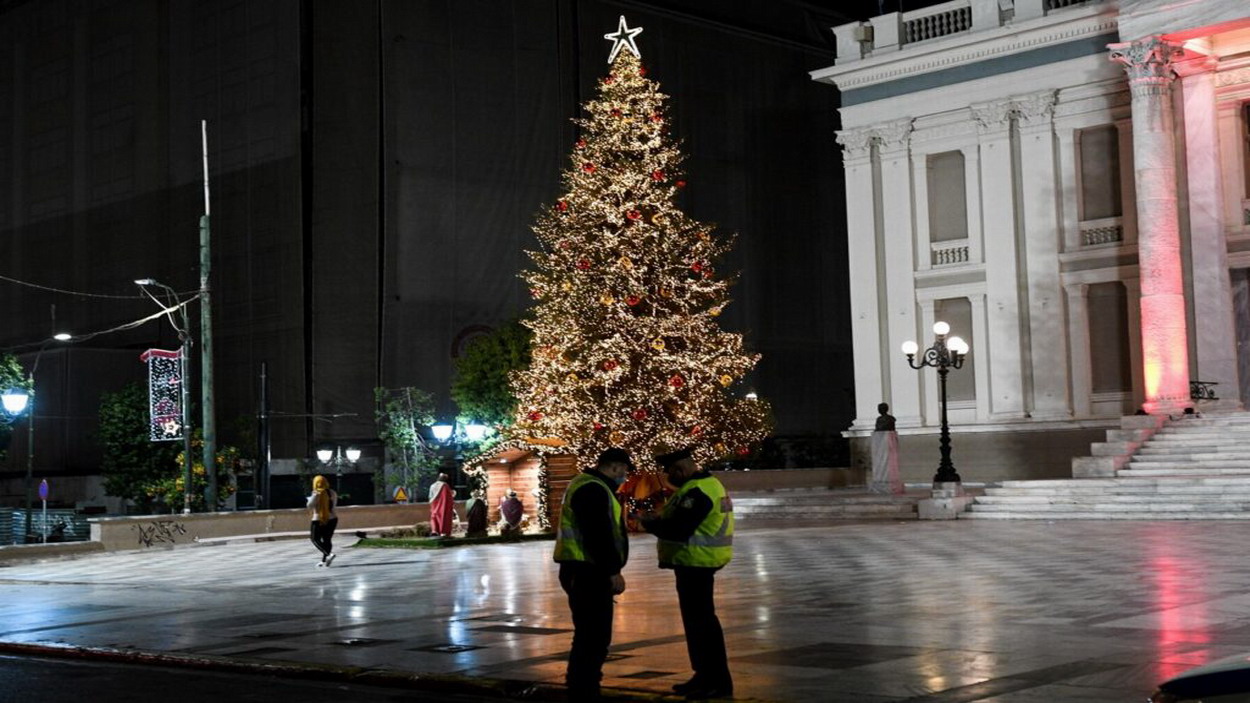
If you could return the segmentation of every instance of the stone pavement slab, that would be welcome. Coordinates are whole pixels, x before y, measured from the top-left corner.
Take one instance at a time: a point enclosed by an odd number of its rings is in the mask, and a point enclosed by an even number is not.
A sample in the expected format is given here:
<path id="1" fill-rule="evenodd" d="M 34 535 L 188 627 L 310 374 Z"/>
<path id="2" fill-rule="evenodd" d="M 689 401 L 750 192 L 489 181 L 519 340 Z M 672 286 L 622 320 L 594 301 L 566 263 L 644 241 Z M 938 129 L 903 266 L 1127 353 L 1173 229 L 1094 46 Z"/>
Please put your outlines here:
<path id="1" fill-rule="evenodd" d="M 1144 700 L 1156 683 L 1187 668 L 1250 649 L 1250 557 L 1244 553 L 1245 526 L 1228 523 L 1075 522 L 872 522 L 790 527 L 742 521 L 734 561 L 717 576 L 717 595 L 739 697 L 764 700 L 938 703 Z M 320 570 L 311 544 L 293 541 L 88 555 L 76 559 L 0 565 L 0 642 L 91 647 L 491 678 L 561 683 L 572 627 L 547 542 L 416 551 L 351 548 L 344 534 L 334 567 Z M 671 573 L 655 569 L 653 539 L 637 535 L 632 541 L 626 593 L 619 597 L 612 656 L 605 669 L 605 685 L 625 691 L 661 693 L 690 676 Z"/>

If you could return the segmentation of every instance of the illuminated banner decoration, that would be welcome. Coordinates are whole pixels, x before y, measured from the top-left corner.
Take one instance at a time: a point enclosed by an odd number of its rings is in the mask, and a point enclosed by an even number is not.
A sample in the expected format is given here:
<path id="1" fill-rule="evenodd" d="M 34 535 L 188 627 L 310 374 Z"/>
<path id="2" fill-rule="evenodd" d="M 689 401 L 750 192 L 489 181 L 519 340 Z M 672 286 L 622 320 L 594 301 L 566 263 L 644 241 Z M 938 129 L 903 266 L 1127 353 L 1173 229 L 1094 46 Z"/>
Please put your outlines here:
<path id="1" fill-rule="evenodd" d="M 150 440 L 155 441 L 174 441 L 183 439 L 183 416 L 181 404 L 182 395 L 181 350 L 173 351 L 150 349 L 141 355 L 141 361 L 147 362 L 149 374 L 149 392 Z"/>

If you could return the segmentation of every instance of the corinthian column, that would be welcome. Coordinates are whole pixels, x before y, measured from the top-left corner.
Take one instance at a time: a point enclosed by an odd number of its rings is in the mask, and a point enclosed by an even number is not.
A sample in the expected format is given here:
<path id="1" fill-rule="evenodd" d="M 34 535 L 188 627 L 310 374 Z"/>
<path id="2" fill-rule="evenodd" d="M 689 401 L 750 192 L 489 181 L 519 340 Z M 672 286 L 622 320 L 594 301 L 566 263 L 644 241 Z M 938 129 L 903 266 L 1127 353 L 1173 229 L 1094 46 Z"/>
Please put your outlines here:
<path id="1" fill-rule="evenodd" d="M 837 132 L 837 141 L 843 147 L 848 229 L 848 250 L 850 266 L 850 294 L 856 406 L 855 429 L 870 429 L 874 426 L 878 402 L 892 402 L 890 391 L 889 365 L 883 365 L 882 332 L 884 322 L 881 318 L 884 302 L 880 299 L 882 264 L 878 259 L 873 168 L 871 159 L 874 136 L 870 129 L 862 128 Z"/>
<path id="2" fill-rule="evenodd" d="M 1170 88 L 1174 77 L 1172 62 L 1182 51 L 1180 47 L 1155 36 L 1136 41 L 1109 45 L 1112 59 L 1125 65 L 1132 95 L 1132 122 L 1141 295 L 1141 324 L 1145 409 L 1152 414 L 1175 413 L 1190 405 L 1188 344 L 1177 204 L 1177 193 Z"/>
<path id="3" fill-rule="evenodd" d="M 921 425 L 920 376 L 909 367 L 905 357 L 898 351 L 903 341 L 925 338 L 918 334 L 916 316 L 913 211 L 912 170 L 910 158 L 911 119 L 903 119 L 875 126 L 873 132 L 878 145 L 882 251 L 884 256 L 885 286 L 885 324 L 888 340 L 884 347 L 888 352 L 886 369 L 890 380 L 890 398 L 899 427 Z"/>

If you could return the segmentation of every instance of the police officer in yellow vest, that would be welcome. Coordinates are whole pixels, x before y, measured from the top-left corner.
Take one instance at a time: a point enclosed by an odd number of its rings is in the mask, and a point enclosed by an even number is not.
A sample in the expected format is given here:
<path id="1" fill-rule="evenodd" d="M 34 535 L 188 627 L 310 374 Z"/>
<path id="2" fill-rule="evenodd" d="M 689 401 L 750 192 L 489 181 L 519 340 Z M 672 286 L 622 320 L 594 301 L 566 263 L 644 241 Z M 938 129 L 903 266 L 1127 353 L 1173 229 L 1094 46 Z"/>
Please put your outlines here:
<path id="1" fill-rule="evenodd" d="M 716 572 L 731 560 L 734 527 L 731 501 L 721 482 L 698 466 L 689 448 L 655 457 L 676 489 L 659 514 L 642 516 L 643 528 L 658 537 L 659 566 L 674 569 L 680 610 L 687 642 L 687 649 L 694 675 L 690 681 L 673 686 L 674 690 L 690 699 L 730 697 L 734 689 L 728 666 L 723 632 L 715 611 L 714 598 L 714 577 Z"/>
<path id="2" fill-rule="evenodd" d="M 568 596 L 574 628 L 574 635 L 566 675 L 570 702 L 599 700 L 603 665 L 611 642 L 614 604 L 613 596 L 625 591 L 625 582 L 620 573 L 628 558 L 628 542 L 621 506 L 614 493 L 633 466 L 628 453 L 624 449 L 610 448 L 599 456 L 596 467 L 573 477 L 563 498 L 554 557 L 560 564 L 559 581 Z"/>

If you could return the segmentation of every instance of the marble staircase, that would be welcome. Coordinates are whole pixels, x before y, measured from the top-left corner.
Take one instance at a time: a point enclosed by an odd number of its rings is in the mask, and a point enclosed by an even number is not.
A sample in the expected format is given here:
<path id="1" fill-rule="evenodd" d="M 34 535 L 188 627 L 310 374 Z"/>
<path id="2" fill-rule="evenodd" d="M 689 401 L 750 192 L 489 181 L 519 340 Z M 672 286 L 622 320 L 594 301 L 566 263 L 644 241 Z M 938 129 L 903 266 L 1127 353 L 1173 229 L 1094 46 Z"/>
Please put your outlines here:
<path id="1" fill-rule="evenodd" d="M 752 523 L 763 520 L 844 520 L 890 519 L 904 520 L 917 518 L 917 502 L 929 494 L 917 492 L 898 496 L 873 494 L 860 490 L 841 490 L 815 489 L 811 490 L 784 490 L 762 493 L 741 493 L 733 495 L 735 519 Z"/>
<path id="2" fill-rule="evenodd" d="M 1094 456 L 1074 460 L 1074 475 L 1079 478 L 1004 482 L 985 491 L 960 518 L 985 519 L 1101 519 L 1250 520 L 1250 412 L 1229 412 L 1198 417 L 1184 416 L 1149 428 L 1147 418 L 1125 418 L 1121 429 L 1108 431 L 1108 441 L 1094 446 Z"/>

